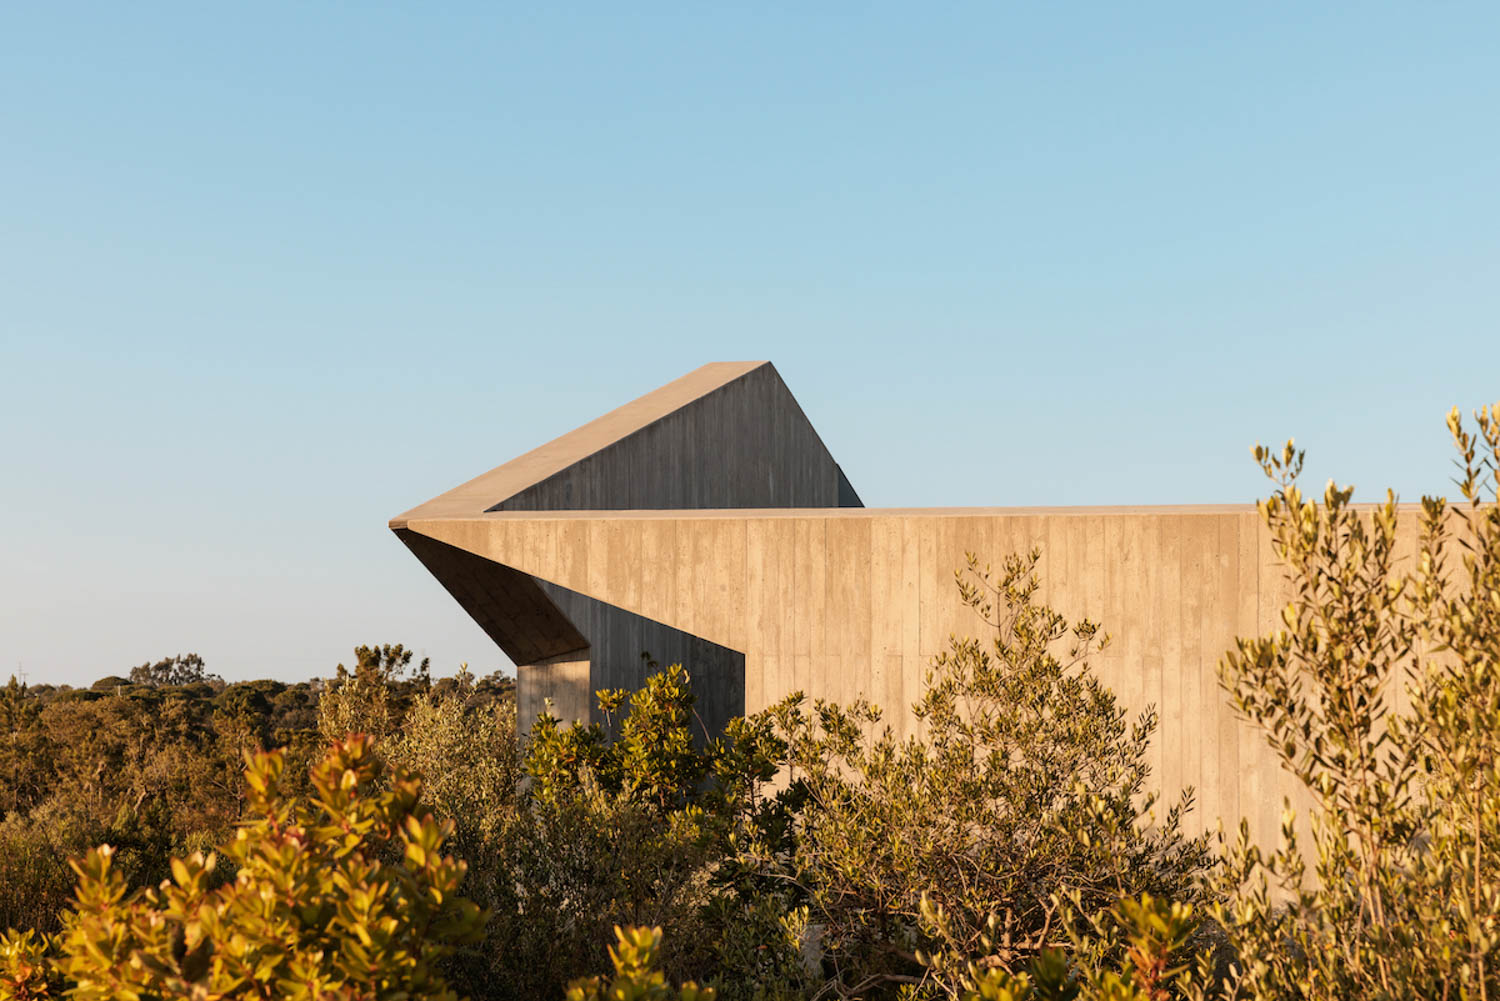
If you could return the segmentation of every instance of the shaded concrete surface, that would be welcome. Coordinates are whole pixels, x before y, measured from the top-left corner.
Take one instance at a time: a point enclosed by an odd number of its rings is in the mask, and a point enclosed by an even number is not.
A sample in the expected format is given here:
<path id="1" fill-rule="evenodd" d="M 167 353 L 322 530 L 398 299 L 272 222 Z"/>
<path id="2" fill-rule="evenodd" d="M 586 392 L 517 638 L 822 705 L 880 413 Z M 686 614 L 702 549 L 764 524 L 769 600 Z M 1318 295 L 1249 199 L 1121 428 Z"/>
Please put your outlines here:
<path id="1" fill-rule="evenodd" d="M 409 519 L 455 516 L 502 510 L 657 509 L 858 506 L 859 499 L 772 365 L 766 362 L 712 362 L 587 424 L 444 493 L 391 521 L 391 528 L 402 528 Z"/>
<path id="2" fill-rule="evenodd" d="M 523 544 L 548 549 L 558 556 L 555 576 L 519 568 L 535 563 L 523 554 L 467 546 L 459 536 L 422 527 L 441 520 L 465 521 L 504 512 L 656 509 L 831 508 L 859 506 L 859 498 L 773 366 L 764 362 L 712 363 L 447 492 L 391 521 L 392 529 L 517 666 L 519 709 L 525 727 L 550 698 L 554 713 L 577 720 L 597 717 L 591 692 L 608 687 L 638 687 L 647 675 L 645 656 L 662 665 L 682 662 L 692 675 L 700 718 L 711 732 L 745 710 L 745 653 L 677 627 L 671 618 L 652 618 L 601 594 L 596 583 L 571 571 L 588 563 L 588 533 L 563 540 L 535 536 Z"/>
<path id="3" fill-rule="evenodd" d="M 557 585 L 541 581 L 541 588 L 589 640 L 587 712 L 575 712 L 563 717 L 603 722 L 592 694 L 602 688 L 640 689 L 656 667 L 679 664 L 686 668 L 697 700 L 695 707 L 701 726 L 696 728 L 701 739 L 718 735 L 733 717 L 745 714 L 745 654 Z M 533 698 L 548 694 L 542 682 L 521 684 L 517 685 Z M 528 720 L 527 707 L 521 706 L 520 717 Z"/>

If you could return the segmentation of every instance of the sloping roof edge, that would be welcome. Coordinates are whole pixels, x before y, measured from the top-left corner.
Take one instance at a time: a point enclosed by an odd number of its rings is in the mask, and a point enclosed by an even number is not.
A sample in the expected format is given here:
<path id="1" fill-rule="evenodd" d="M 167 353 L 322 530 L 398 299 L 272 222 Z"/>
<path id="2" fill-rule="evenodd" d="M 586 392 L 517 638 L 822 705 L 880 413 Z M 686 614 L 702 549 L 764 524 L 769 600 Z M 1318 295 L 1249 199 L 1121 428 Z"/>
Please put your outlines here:
<path id="1" fill-rule="evenodd" d="M 439 518 L 478 516 L 497 504 L 512 497 L 754 371 L 771 363 L 767 361 L 712 362 L 617 408 L 522 455 L 473 478 L 389 520 L 390 529 L 405 529 L 411 521 Z"/>

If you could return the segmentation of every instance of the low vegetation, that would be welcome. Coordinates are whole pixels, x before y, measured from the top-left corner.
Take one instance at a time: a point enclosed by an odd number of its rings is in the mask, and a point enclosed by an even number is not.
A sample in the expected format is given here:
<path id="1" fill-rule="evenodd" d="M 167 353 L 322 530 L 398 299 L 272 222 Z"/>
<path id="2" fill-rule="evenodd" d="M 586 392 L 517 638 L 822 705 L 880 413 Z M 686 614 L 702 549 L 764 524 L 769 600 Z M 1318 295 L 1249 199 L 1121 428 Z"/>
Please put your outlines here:
<path id="1" fill-rule="evenodd" d="M 700 730 L 687 671 L 669 665 L 637 691 L 599 691 L 599 723 L 576 726 L 543 715 L 518 737 L 513 689 L 504 677 L 432 679 L 403 647 L 364 647 L 325 684 L 223 683 L 191 654 L 145 665 L 81 691 L 12 683 L 0 692 L 0 925 L 0 998 L 266 998 L 875 999 L 1200 999 L 1500 998 L 1500 675 L 1499 407 L 1468 430 L 1454 413 L 1461 501 L 1423 500 L 1417 553 L 1398 560 L 1396 501 L 1356 509 L 1349 489 L 1330 485 L 1318 501 L 1299 491 L 1300 452 L 1256 450 L 1274 490 L 1260 506 L 1294 594 L 1274 635 L 1241 638 L 1220 664 L 1225 693 L 1307 790 L 1313 816 L 1286 815 L 1280 844 L 1254 845 L 1245 824 L 1216 841 L 1183 833 L 1191 789 L 1158 803 L 1145 765 L 1155 714 L 1128 716 L 1088 666 L 1109 639 L 1094 622 L 1072 622 L 1040 601 L 1040 553 L 1006 556 L 995 570 L 974 559 L 958 575 L 959 598 L 974 610 L 976 633 L 934 660 L 918 704 L 919 736 L 895 738 L 877 706 L 788 698 L 713 735 Z"/>

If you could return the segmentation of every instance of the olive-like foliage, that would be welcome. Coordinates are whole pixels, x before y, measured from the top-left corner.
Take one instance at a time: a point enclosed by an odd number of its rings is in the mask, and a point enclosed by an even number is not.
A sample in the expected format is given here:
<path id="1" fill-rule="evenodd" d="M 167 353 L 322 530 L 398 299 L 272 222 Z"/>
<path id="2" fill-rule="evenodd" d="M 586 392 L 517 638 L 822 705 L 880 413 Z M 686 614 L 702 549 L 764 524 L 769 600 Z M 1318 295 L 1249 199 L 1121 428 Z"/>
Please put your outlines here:
<path id="1" fill-rule="evenodd" d="M 160 886 L 131 893 L 112 864 L 112 849 L 103 845 L 73 865 L 79 877 L 75 906 L 58 938 L 58 970 L 71 984 L 70 996 L 88 1001 L 135 1001 L 144 997 L 342 999 L 349 1001 L 448 1001 L 457 997 L 442 973 L 441 963 L 459 944 L 477 940 L 485 917 L 477 906 L 457 893 L 466 866 L 441 851 L 449 828 L 420 807 L 420 780 L 404 773 L 387 777 L 369 736 L 357 735 L 336 744 L 312 771 L 313 796 L 306 800 L 284 793 L 283 756 L 276 752 L 249 755 L 246 777 L 253 816 L 220 851 L 236 870 L 233 880 L 215 887 L 216 855 L 172 859 L 172 877 Z"/>

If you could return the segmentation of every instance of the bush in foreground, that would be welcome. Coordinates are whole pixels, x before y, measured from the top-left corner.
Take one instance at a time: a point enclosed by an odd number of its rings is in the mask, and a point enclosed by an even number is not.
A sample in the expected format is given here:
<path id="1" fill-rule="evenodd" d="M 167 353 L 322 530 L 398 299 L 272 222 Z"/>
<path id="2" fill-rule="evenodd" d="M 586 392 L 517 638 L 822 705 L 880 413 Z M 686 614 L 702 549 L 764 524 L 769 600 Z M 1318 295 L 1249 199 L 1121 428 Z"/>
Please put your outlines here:
<path id="1" fill-rule="evenodd" d="M 1269 851 L 1251 843 L 1245 826 L 1228 852 L 1225 885 L 1233 899 L 1218 915 L 1244 964 L 1244 992 L 1257 1000 L 1365 998 L 1500 998 L 1500 574 L 1500 518 L 1495 476 L 1500 469 L 1500 404 L 1478 412 L 1478 434 L 1466 431 L 1456 408 L 1447 421 L 1459 453 L 1461 504 L 1424 496 L 1415 564 L 1398 559 L 1398 509 L 1393 496 L 1366 512 L 1351 505 L 1352 489 L 1329 484 L 1321 502 L 1303 496 L 1296 484 L 1304 456 L 1289 442 L 1279 455 L 1257 447 L 1257 458 L 1278 488 L 1260 507 L 1293 590 L 1281 632 L 1240 642 L 1221 664 L 1223 682 L 1240 711 L 1260 727 L 1285 768 L 1299 779 L 1314 801 L 1311 852 L 1304 852 L 1289 804 L 1284 814 L 1282 845 Z"/>
<path id="2" fill-rule="evenodd" d="M 1157 719 L 1151 707 L 1132 720 L 1087 663 L 1108 641 L 1095 622 L 1071 622 L 1039 600 L 1038 553 L 1007 557 L 996 573 L 972 557 L 957 579 L 962 600 L 990 627 L 986 638 L 955 639 L 929 670 L 924 697 L 913 708 L 923 731 L 902 741 L 879 729 L 879 709 L 859 702 L 848 707 L 794 696 L 769 711 L 788 748 L 786 760 L 801 806 L 780 844 L 762 836 L 741 865 L 786 909 L 805 908 L 804 937 L 820 954 L 821 988 L 845 996 L 953 994 L 959 987 L 950 966 L 922 967 L 918 953 L 937 946 L 987 968 L 1018 971 L 1047 950 L 1068 949 L 1090 920 L 1124 898 L 1147 894 L 1191 904 L 1200 899 L 1211 858 L 1207 837 L 1188 838 L 1180 823 L 1193 798 L 1190 789 L 1160 813 L 1148 785 L 1147 752 Z M 923 914 L 931 906 L 944 915 L 940 936 Z"/>
<path id="3" fill-rule="evenodd" d="M 172 859 L 172 877 L 158 887 L 129 893 L 106 845 L 73 865 L 79 877 L 75 905 L 52 944 L 56 957 L 50 979 L 38 940 L 10 935 L 0 948 L 0 981 L 14 998 L 45 996 L 49 980 L 66 980 L 69 996 L 90 1001 L 137 1001 L 144 998 L 275 998 L 353 1001 L 447 1001 L 456 997 L 441 972 L 441 963 L 461 943 L 476 940 L 483 919 L 478 907 L 457 894 L 465 864 L 441 854 L 446 828 L 419 808 L 420 782 L 400 773 L 388 781 L 367 737 L 338 742 L 312 773 L 314 796 L 309 802 L 283 794 L 282 756 L 274 752 L 250 756 L 246 779 L 255 816 L 221 850 L 234 872 L 226 883 L 219 879 L 217 855 Z"/>

